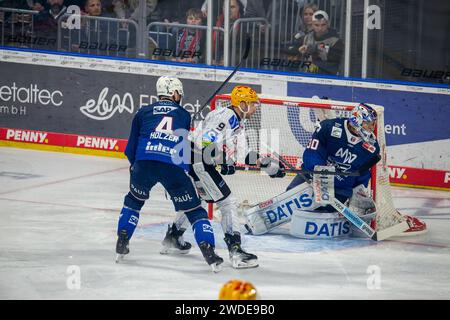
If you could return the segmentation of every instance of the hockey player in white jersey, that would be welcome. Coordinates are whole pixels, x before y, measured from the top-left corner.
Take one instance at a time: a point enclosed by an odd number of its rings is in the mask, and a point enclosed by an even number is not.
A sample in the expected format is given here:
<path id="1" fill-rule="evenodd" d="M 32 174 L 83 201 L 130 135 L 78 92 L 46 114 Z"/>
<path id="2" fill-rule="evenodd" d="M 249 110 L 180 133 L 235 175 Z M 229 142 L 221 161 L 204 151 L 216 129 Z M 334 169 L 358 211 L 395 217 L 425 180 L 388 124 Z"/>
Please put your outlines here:
<path id="1" fill-rule="evenodd" d="M 245 135 L 245 122 L 255 113 L 259 103 L 258 95 L 253 89 L 247 86 L 236 86 L 231 92 L 231 106 L 227 108 L 222 108 L 211 111 L 194 133 L 192 138 L 195 152 L 190 174 L 193 178 L 198 192 L 202 199 L 209 203 L 215 203 L 221 213 L 221 225 L 225 235 L 224 239 L 228 247 L 230 259 L 234 268 L 250 268 L 258 266 L 257 256 L 242 250 L 241 243 L 240 224 L 237 214 L 237 202 L 221 175 L 230 175 L 235 173 L 238 135 Z M 183 241 L 182 237 L 184 230 L 183 226 L 187 219 L 183 213 L 179 213 L 175 221 L 169 228 L 163 243 L 162 253 L 187 253 L 190 247 L 188 243 Z M 245 158 L 246 164 L 262 166 L 271 177 L 285 177 L 284 167 L 270 158 L 259 159 L 259 154 L 249 151 Z M 221 166 L 220 174 L 216 169 L 216 164 Z"/>

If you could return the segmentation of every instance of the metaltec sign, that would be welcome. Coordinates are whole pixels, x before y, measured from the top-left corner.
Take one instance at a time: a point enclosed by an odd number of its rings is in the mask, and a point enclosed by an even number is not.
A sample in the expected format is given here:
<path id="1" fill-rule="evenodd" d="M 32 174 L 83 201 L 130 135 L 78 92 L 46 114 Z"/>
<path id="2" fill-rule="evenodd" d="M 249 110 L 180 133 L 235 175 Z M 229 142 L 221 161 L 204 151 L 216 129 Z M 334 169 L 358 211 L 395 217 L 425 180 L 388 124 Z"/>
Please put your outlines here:
<path id="1" fill-rule="evenodd" d="M 0 81 L 0 127 L 37 130 L 105 137 L 128 138 L 131 123 L 133 115 L 142 107 L 157 101 L 155 84 L 158 76 L 89 70 L 0 62 L 2 77 Z M 188 79 L 182 79 L 185 95 L 182 102 L 184 108 L 192 114 L 198 111 L 204 103 L 220 84 L 220 82 Z M 222 92 L 230 92 L 236 84 L 227 84 Z M 204 119 L 209 109 L 205 108 L 199 118 Z M 251 85 L 259 93 L 262 87 Z"/>

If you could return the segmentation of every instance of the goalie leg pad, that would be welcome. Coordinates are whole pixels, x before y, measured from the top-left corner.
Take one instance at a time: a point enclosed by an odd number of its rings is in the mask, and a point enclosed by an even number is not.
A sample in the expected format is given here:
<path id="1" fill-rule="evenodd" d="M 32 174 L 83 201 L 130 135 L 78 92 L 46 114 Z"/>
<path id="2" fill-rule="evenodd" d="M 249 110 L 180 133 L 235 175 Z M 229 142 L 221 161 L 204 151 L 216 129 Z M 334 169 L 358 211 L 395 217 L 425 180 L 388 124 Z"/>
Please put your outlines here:
<path id="1" fill-rule="evenodd" d="M 292 220 L 290 227 L 290 234 L 295 237 L 310 239 L 328 239 L 349 237 L 351 233 L 351 223 L 344 217 L 337 212 L 311 211 L 298 210 L 293 213 Z"/>
<path id="2" fill-rule="evenodd" d="M 245 211 L 246 225 L 247 229 L 254 235 L 260 235 L 266 233 L 275 228 L 290 221 L 294 210 L 303 209 L 312 210 L 320 206 L 313 201 L 313 191 L 309 184 L 303 183 L 275 197 L 261 203 Z"/>

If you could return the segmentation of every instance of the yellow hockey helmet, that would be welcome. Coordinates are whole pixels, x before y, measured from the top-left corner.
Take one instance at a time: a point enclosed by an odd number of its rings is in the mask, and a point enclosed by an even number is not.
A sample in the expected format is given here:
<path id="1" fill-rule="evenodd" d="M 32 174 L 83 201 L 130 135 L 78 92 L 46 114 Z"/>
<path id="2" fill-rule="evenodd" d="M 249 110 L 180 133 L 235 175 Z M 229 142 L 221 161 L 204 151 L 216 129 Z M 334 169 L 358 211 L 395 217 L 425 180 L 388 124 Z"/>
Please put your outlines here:
<path id="1" fill-rule="evenodd" d="M 240 102 L 243 101 L 247 103 L 247 105 L 252 102 L 254 102 L 258 103 L 259 101 L 258 95 L 257 95 L 256 91 L 248 86 L 237 86 L 232 90 L 231 95 L 231 105 L 234 107 L 238 107 L 240 106 Z"/>
<path id="2" fill-rule="evenodd" d="M 246 281 L 233 279 L 224 284 L 221 289 L 219 295 L 219 300 L 257 300 L 257 292 L 255 287 L 251 283 Z"/>

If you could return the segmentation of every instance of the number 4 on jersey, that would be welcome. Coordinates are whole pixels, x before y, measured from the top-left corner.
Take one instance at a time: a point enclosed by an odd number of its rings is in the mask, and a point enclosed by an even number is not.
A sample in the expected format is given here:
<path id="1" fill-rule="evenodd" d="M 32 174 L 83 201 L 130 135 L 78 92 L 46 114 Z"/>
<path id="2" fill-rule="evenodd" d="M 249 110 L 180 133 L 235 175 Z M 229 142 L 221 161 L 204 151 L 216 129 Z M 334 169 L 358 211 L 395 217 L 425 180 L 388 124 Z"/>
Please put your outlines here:
<path id="1" fill-rule="evenodd" d="M 155 129 L 155 131 L 158 131 L 168 133 L 173 133 L 172 126 L 173 121 L 172 117 L 166 116 L 164 116 L 161 121 Z"/>

